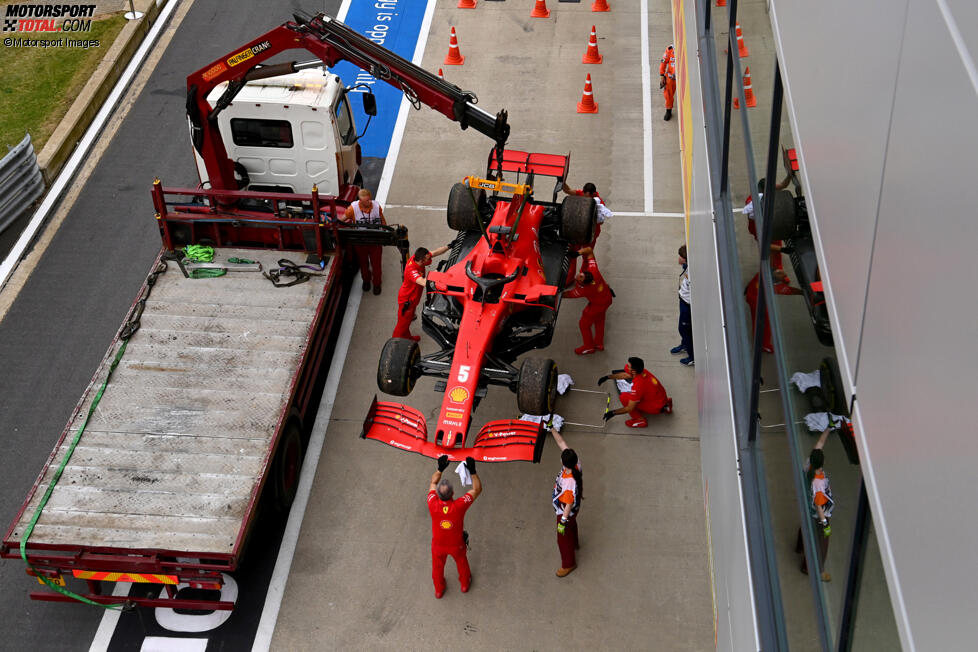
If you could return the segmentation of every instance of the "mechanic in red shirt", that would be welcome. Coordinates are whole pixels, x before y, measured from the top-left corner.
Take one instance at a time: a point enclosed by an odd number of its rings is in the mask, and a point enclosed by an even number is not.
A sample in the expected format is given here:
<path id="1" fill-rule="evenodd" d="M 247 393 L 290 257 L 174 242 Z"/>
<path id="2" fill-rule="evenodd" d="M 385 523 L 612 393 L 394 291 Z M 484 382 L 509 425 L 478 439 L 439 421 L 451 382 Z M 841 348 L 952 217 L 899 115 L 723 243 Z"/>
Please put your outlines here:
<path id="1" fill-rule="evenodd" d="M 592 248 L 585 247 L 580 250 L 582 259 L 581 270 L 576 276 L 577 285 L 564 293 L 564 298 L 585 298 L 589 301 L 583 310 L 579 324 L 583 344 L 574 350 L 577 355 L 585 355 L 604 350 L 603 344 L 606 312 L 613 302 L 614 293 L 603 278 L 598 268 Z"/>
<path id="2" fill-rule="evenodd" d="M 632 384 L 632 391 L 620 393 L 622 407 L 612 410 L 606 410 L 603 417 L 606 422 L 617 415 L 628 413 L 632 418 L 625 422 L 627 426 L 633 428 L 646 428 L 648 423 L 643 413 L 656 414 L 660 413 L 671 414 L 673 404 L 664 387 L 658 379 L 644 367 L 644 361 L 637 357 L 630 357 L 624 369 L 599 378 L 598 385 L 610 379 L 619 379 L 630 380 Z"/>
<path id="3" fill-rule="evenodd" d="M 420 336 L 410 335 L 410 324 L 416 317 L 415 311 L 420 300 L 423 295 L 425 286 L 425 269 L 432 261 L 433 257 L 441 255 L 449 250 L 450 246 L 444 246 L 436 249 L 432 252 L 423 247 L 419 247 L 412 258 L 406 263 L 403 282 L 398 292 L 398 319 L 391 338 L 402 338 L 420 341 Z"/>
<path id="4" fill-rule="evenodd" d="M 613 212 L 608 208 L 599 194 L 594 183 L 591 182 L 585 183 L 581 189 L 572 189 L 565 181 L 562 185 L 562 190 L 565 194 L 592 198 L 596 202 L 597 215 L 594 234 L 592 241 L 588 244 L 584 245 L 593 249 L 600 234 L 601 230 L 601 225 L 609 218 L 613 216 Z M 565 285 L 569 286 L 576 275 L 577 263 L 576 259 L 572 258 L 570 262 L 569 273 Z M 580 251 L 581 246 L 571 246 L 572 251 Z"/>
<path id="5" fill-rule="evenodd" d="M 463 533 L 464 516 L 468 508 L 480 494 L 482 490 L 481 481 L 476 472 L 474 458 L 466 457 L 465 465 L 471 475 L 473 488 L 460 498 L 453 500 L 454 488 L 450 481 L 441 477 L 449 464 L 448 455 L 442 455 L 437 459 L 438 469 L 432 476 L 427 497 L 428 510 L 431 516 L 432 526 L 432 574 L 435 590 L 435 597 L 440 599 L 444 594 L 446 587 L 444 571 L 447 556 L 451 555 L 455 559 L 462 593 L 468 592 L 471 582 L 471 573 L 466 554 L 466 546 Z"/>

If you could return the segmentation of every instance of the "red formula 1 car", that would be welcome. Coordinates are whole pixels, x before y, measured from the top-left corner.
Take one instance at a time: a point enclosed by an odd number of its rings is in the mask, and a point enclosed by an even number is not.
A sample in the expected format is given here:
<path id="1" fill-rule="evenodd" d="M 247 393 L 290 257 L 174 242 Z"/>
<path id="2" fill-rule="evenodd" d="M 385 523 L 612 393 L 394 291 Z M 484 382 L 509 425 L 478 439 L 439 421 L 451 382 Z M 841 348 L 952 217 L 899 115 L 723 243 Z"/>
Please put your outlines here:
<path id="1" fill-rule="evenodd" d="M 592 241 L 596 220 L 596 204 L 590 197 L 568 196 L 558 205 L 555 200 L 567 173 L 570 157 L 495 149 L 490 154 L 486 178 L 469 177 L 453 186 L 448 201 L 447 224 L 458 232 L 449 257 L 428 275 L 428 289 L 422 316 L 423 329 L 441 346 L 438 352 L 422 356 L 418 343 L 407 339 L 389 339 L 382 352 L 378 369 L 378 387 L 394 396 L 407 396 L 421 375 L 440 377 L 435 389 L 445 394 L 432 441 L 423 414 L 410 406 L 373 399 L 360 436 L 434 458 L 444 454 L 456 462 L 470 456 L 479 461 L 539 461 L 543 444 L 542 425 L 518 420 L 492 420 L 481 429 L 470 447 L 464 446 L 473 411 L 491 384 L 507 386 L 516 393 L 520 411 L 543 416 L 552 412 L 556 393 L 557 367 L 552 359 L 527 358 L 517 367 L 515 361 L 523 353 L 550 345 L 572 254 L 571 247 Z M 533 185 L 538 176 L 556 177 L 551 201 L 536 200 L 533 195 Z M 516 184 L 503 182 L 504 172 L 516 173 Z"/>

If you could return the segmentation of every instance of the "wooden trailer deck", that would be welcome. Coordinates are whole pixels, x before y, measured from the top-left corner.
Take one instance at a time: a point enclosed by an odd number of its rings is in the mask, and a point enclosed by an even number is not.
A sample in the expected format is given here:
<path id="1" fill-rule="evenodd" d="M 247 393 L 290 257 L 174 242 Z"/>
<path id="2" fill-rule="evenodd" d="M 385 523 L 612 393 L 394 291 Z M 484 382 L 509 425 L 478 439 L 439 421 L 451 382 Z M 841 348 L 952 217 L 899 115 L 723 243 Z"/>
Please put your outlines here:
<path id="1" fill-rule="evenodd" d="M 280 419 L 289 407 L 295 378 L 307 349 L 334 258 L 330 257 L 326 269 L 306 282 L 288 288 L 276 287 L 259 272 L 233 272 L 214 279 L 186 279 L 172 261 L 151 292 L 142 320 L 32 534 L 29 544 L 75 549 L 97 547 L 233 555 L 250 513 L 249 506 L 270 459 L 272 442 Z M 68 424 L 66 432 L 8 537 L 7 544 L 18 542 L 106 376 L 121 343 L 114 341 Z M 290 252 L 218 249 L 214 261 L 235 257 L 259 260 L 265 269 L 276 267 L 279 257 L 302 263 L 302 255 Z"/>

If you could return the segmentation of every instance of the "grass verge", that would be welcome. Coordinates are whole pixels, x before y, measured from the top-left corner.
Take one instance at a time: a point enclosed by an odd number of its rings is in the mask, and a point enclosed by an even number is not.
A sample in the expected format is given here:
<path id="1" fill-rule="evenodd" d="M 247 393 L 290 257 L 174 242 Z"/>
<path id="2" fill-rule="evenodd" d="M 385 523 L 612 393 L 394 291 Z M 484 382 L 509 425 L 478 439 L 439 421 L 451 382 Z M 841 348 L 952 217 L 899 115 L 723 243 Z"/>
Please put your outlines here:
<path id="1" fill-rule="evenodd" d="M 4 145 L 14 145 L 22 140 L 26 131 L 31 134 L 35 152 L 41 150 L 127 21 L 121 13 L 91 22 L 91 31 L 74 34 L 59 32 L 4 32 L 0 60 L 0 156 L 6 153 Z M 25 43 L 28 39 L 35 41 L 43 40 L 49 43 L 61 40 L 60 45 L 45 47 Z M 69 41 L 89 42 L 89 47 L 67 45 Z"/>

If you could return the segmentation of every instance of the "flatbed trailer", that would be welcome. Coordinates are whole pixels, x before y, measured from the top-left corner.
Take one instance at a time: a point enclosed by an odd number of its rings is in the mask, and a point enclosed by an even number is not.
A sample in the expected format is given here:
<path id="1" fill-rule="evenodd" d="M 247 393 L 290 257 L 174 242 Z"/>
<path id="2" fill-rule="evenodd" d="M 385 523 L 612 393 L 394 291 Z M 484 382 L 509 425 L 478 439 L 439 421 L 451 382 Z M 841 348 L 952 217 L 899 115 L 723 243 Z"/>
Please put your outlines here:
<path id="1" fill-rule="evenodd" d="M 179 587 L 220 590 L 223 574 L 239 566 L 251 531 L 260 524 L 260 512 L 287 510 L 295 491 L 305 440 L 315 416 L 329 340 L 339 320 L 344 283 L 344 254 L 353 242 L 395 244 L 407 252 L 406 232 L 401 228 L 367 229 L 343 228 L 333 219 L 346 203 L 317 196 L 281 195 L 291 207 L 279 209 L 277 195 L 183 189 L 166 190 L 157 182 L 154 193 L 163 246 L 123 325 L 110 346 L 28 496 L 0 545 L 2 557 L 21 558 L 21 541 L 63 462 L 65 467 L 42 507 L 24 548 L 29 573 L 52 588 L 72 577 L 87 583 L 75 594 L 97 603 L 229 610 L 234 603 L 201 599 L 177 600 Z M 201 241 L 214 246 L 214 266 L 234 270 L 215 278 L 198 278 L 178 250 Z M 136 599 L 111 595 L 103 583 L 113 581 L 162 584 L 168 595 Z M 230 221 L 219 206 L 238 200 L 259 200 L 275 212 L 236 210 Z M 55 589 L 31 593 L 31 598 L 54 601 L 78 600 Z"/>

